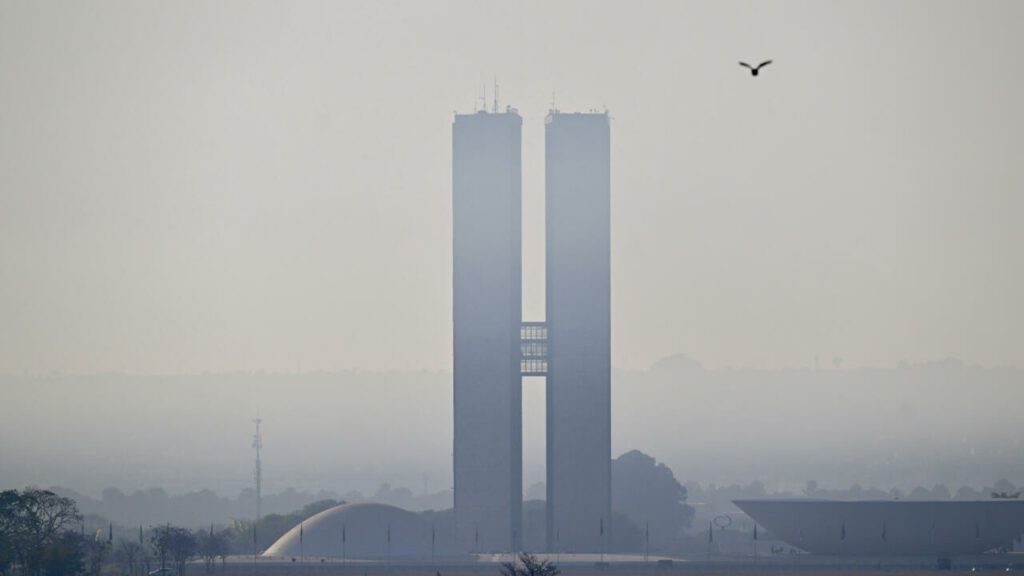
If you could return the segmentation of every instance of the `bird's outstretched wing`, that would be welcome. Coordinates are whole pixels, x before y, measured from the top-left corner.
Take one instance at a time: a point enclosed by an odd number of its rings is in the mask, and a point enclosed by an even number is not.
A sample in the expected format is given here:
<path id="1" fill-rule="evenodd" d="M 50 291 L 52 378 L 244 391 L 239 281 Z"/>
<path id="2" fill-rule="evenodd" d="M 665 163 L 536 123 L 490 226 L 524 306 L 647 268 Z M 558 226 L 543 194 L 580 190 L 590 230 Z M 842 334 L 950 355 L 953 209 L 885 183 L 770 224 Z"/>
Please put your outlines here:
<path id="1" fill-rule="evenodd" d="M 750 65 L 742 61 L 738 64 L 749 69 L 753 69 Z"/>
<path id="2" fill-rule="evenodd" d="M 766 60 L 758 65 L 757 68 L 758 69 L 762 68 L 764 66 L 768 65 L 772 63 L 772 60 Z"/>

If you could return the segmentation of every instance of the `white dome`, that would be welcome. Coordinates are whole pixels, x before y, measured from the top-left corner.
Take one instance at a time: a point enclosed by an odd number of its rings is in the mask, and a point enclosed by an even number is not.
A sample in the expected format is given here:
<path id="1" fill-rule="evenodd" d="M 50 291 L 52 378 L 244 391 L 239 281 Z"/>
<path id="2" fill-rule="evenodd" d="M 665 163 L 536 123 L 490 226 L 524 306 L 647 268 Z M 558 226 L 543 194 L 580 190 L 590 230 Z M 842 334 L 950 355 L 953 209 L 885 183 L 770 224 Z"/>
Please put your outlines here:
<path id="1" fill-rule="evenodd" d="M 349 558 L 379 559 L 387 556 L 426 557 L 431 554 L 431 527 L 415 514 L 394 506 L 370 503 L 340 505 L 321 512 L 307 519 L 287 532 L 263 553 L 263 557 L 297 558 L 303 555 L 307 558 L 316 557 L 340 557 L 344 554 Z"/>

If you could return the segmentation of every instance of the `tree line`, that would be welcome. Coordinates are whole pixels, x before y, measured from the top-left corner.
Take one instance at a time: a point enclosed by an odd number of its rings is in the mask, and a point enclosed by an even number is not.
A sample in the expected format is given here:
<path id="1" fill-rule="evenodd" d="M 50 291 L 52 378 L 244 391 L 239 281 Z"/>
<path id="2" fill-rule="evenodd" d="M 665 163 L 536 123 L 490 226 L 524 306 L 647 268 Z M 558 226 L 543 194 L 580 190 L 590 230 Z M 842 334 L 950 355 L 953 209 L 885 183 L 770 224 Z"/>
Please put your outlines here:
<path id="1" fill-rule="evenodd" d="M 21 491 L 11 490 L 0 492 L 0 575 L 35 576 L 100 576 L 107 567 L 116 566 L 130 576 L 185 574 L 187 563 L 197 557 L 203 560 L 207 571 L 212 571 L 219 560 L 223 563 L 230 552 L 235 530 L 231 528 L 202 530 L 191 530 L 167 524 L 146 529 L 139 525 L 137 538 L 114 537 L 114 524 L 87 533 L 83 517 L 73 499 L 57 495 L 52 491 L 29 487 Z"/>

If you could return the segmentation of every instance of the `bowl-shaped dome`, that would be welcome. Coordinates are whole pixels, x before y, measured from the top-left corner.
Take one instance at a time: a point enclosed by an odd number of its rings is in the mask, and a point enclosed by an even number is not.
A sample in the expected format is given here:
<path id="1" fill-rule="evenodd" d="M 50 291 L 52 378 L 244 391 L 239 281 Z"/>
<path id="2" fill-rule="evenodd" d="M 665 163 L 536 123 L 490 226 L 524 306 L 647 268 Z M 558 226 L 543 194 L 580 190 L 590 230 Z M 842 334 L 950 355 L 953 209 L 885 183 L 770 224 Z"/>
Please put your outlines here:
<path id="1" fill-rule="evenodd" d="M 369 559 L 382 559 L 388 556 L 426 557 L 431 554 L 431 527 L 415 514 L 394 506 L 369 503 L 340 505 L 323 511 L 307 519 L 287 532 L 263 553 L 264 557 L 297 558 L 301 555 L 308 557 L 343 557 Z"/>

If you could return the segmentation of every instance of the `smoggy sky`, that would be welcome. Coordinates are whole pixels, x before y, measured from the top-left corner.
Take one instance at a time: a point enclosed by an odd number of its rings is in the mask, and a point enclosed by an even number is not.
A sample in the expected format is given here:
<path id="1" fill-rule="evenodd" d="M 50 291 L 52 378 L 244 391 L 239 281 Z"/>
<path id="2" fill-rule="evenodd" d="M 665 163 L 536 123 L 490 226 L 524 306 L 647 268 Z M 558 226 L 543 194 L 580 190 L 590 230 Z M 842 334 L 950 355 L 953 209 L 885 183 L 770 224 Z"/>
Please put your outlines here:
<path id="1" fill-rule="evenodd" d="M 543 317 L 543 118 L 553 102 L 562 111 L 609 108 L 612 118 L 613 365 L 639 369 L 670 353 L 683 352 L 709 366 L 800 367 L 842 356 L 846 366 L 883 365 L 953 356 L 987 365 L 1024 365 L 1024 199 L 1024 81 L 1019 73 L 1024 5 L 1019 2 L 286 2 L 53 2 L 4 0 L 0 13 L 0 372 L 189 372 L 242 370 L 449 369 L 451 362 L 451 112 L 474 110 L 484 85 L 499 81 L 501 106 L 512 104 L 523 114 L 524 315 Z M 736 61 L 775 60 L 754 79 Z"/>

